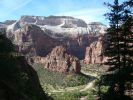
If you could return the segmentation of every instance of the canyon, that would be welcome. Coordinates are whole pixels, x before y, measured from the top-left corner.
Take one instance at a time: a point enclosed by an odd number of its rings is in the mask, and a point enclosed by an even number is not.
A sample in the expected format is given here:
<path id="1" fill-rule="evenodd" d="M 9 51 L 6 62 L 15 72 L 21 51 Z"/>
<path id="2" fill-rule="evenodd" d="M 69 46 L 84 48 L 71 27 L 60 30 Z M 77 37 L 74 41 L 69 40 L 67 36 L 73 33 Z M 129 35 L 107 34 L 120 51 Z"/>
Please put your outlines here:
<path id="1" fill-rule="evenodd" d="M 75 18 L 68 16 L 51 16 L 47 17 L 41 16 L 23 16 L 18 20 L 8 20 L 0 24 L 1 31 L 4 27 L 6 30 L 6 36 L 15 44 L 16 48 L 17 52 L 18 51 L 27 57 L 30 61 L 38 63 L 41 63 L 45 66 L 43 67 L 53 71 L 64 72 L 69 72 L 80 73 L 80 60 L 87 64 L 93 64 L 97 63 L 100 64 L 104 62 L 107 58 L 102 55 L 106 46 L 105 45 L 106 43 L 104 35 L 105 35 L 107 27 L 101 23 L 97 22 L 93 22 L 88 24 L 84 21 L 80 19 Z"/>

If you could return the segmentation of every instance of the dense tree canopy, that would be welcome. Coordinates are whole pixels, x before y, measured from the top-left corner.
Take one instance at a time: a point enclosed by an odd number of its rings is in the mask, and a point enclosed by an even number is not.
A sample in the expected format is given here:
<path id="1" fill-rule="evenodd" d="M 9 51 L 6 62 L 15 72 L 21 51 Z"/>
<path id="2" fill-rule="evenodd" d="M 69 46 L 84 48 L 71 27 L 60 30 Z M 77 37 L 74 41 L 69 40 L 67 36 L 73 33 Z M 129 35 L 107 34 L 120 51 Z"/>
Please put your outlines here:
<path id="1" fill-rule="evenodd" d="M 132 89 L 131 84 L 133 84 L 132 76 L 133 72 L 133 27 L 133 17 L 132 13 L 133 9 L 133 2 L 132 0 L 128 0 L 124 2 L 121 4 L 119 4 L 118 0 L 114 0 L 114 4 L 105 3 L 109 7 L 110 11 L 109 13 L 105 14 L 109 20 L 110 22 L 110 26 L 107 31 L 107 36 L 108 34 L 107 40 L 108 46 L 105 51 L 104 55 L 108 57 L 108 61 L 105 64 L 111 67 L 109 69 L 107 75 L 102 76 L 101 81 L 102 79 L 102 85 L 105 84 L 103 85 L 109 86 L 109 88 L 108 92 L 104 98 L 102 99 L 109 100 L 125 100 L 127 99 L 125 95 L 127 95 L 126 92 L 129 88 L 128 88 L 130 83 L 130 90 Z"/>

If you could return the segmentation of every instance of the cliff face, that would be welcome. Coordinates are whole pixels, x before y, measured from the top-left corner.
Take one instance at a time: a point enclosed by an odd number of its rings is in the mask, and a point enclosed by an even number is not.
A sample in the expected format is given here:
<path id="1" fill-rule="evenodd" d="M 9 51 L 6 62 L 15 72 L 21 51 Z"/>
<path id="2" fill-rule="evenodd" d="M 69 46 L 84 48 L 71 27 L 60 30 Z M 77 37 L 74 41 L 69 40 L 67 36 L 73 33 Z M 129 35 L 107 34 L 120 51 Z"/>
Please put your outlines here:
<path id="1" fill-rule="evenodd" d="M 41 61 L 45 62 L 45 67 L 50 69 L 53 70 L 61 72 L 67 72 L 69 70 L 69 66 L 65 61 L 70 59 L 74 59 L 71 61 L 72 60 L 68 61 L 71 62 L 71 66 L 76 66 L 76 67 L 72 67 L 72 70 L 75 70 L 75 72 L 79 72 L 77 66 L 78 60 L 74 60 L 76 57 L 82 61 L 85 57 L 85 62 L 88 63 L 102 63 L 104 57 L 100 56 L 102 53 L 104 48 L 102 40 L 97 40 L 100 35 L 105 33 L 106 26 L 102 25 L 104 24 L 94 22 L 87 25 L 83 20 L 71 17 L 65 16 L 52 16 L 48 17 L 34 16 L 23 16 L 17 21 L 8 22 L 13 24 L 10 24 L 6 25 L 7 30 L 7 36 L 16 46 L 18 51 L 29 57 L 36 57 L 36 59 L 39 55 L 40 62 Z M 63 54 L 58 56 L 58 52 L 64 53 Z M 67 57 L 62 55 L 66 54 L 68 56 Z M 66 66 L 62 68 L 61 66 Z M 58 47 L 58 46 L 62 46 L 63 47 Z M 53 57 L 52 55 L 54 55 L 54 59 Z"/>
<path id="2" fill-rule="evenodd" d="M 44 33 L 38 26 L 32 25 L 25 25 L 25 26 L 20 29 L 19 29 L 12 33 L 8 32 L 10 33 L 7 33 L 8 38 L 10 38 L 13 42 L 16 46 L 17 45 L 19 52 L 20 52 L 26 55 L 27 54 L 31 56 L 46 56 L 52 49 L 54 47 L 59 44 L 58 40 L 53 39 Z"/>
<path id="3" fill-rule="evenodd" d="M 18 21 L 17 21 L 11 25 L 10 24 L 7 28 L 7 37 L 11 39 L 12 40 L 14 44 L 18 46 L 19 52 L 21 52 L 24 54 L 28 54 L 32 56 L 41 56 L 43 57 L 47 55 L 55 46 L 62 45 L 66 47 L 68 53 L 77 57 L 80 59 L 84 59 L 85 51 L 86 47 L 90 45 L 90 43 L 95 42 L 93 41 L 97 40 L 97 36 L 91 34 L 87 34 L 84 30 L 86 24 L 83 21 L 81 23 L 81 20 L 69 17 L 38 17 L 28 16 L 24 16 Z M 52 25 L 46 22 L 45 21 L 45 20 L 53 21 L 52 19 L 57 19 L 61 21 L 60 25 Z M 74 25 L 77 27 L 67 28 L 69 27 L 62 28 L 62 25 L 64 25 L 64 20 L 74 26 Z M 38 21 L 44 21 L 42 22 L 48 25 L 34 23 Z M 76 31 L 73 34 L 73 30 L 78 30 Z M 62 31 L 55 29 L 59 29 L 59 27 Z M 43 30 L 44 28 L 44 26 L 46 30 Z M 50 27 L 46 27 L 45 27 L 46 26 L 48 26 Z M 72 22 L 75 21 L 77 22 Z M 66 22 L 65 24 L 67 24 Z M 82 24 L 84 23 L 84 25 Z"/>
<path id="4" fill-rule="evenodd" d="M 103 38 L 102 36 L 97 39 L 99 40 L 92 43 L 91 44 L 90 46 L 86 48 L 86 52 L 84 62 L 87 64 L 93 64 L 97 63 L 100 64 L 106 61 L 107 59 L 107 58 L 103 56 L 104 50 L 106 48 L 106 44 L 104 40 L 104 36 Z"/>
<path id="5" fill-rule="evenodd" d="M 66 48 L 68 53 L 77 57 L 81 60 L 82 59 L 84 59 L 86 47 L 87 47 L 93 42 L 97 40 L 97 37 L 89 35 L 90 34 L 85 34 L 83 35 L 78 36 L 75 38 L 64 38 L 62 42 L 63 44 Z"/>
<path id="6" fill-rule="evenodd" d="M 82 20 L 75 18 L 67 16 L 51 16 L 47 17 L 41 16 L 22 16 L 19 21 L 21 24 L 26 24 L 27 23 L 39 25 L 44 26 L 44 25 L 55 26 L 62 25 L 62 27 L 68 27 L 66 26 L 71 27 L 75 27 L 73 26 L 82 27 L 87 27 L 87 24 Z"/>
<path id="7" fill-rule="evenodd" d="M 71 55 L 68 55 L 65 47 L 61 46 L 55 46 L 57 47 L 53 48 L 52 52 L 47 55 L 48 56 L 44 57 L 39 58 L 41 57 L 35 58 L 35 60 L 33 61 L 41 63 L 44 65 L 44 68 L 54 71 L 62 72 L 65 73 L 69 72 L 80 73 L 80 66 L 81 68 L 80 63 L 78 59 L 78 58 L 75 57 Z"/>
<path id="8" fill-rule="evenodd" d="M 71 37 L 57 38 L 53 38 L 46 34 L 46 32 L 42 31 L 40 27 L 33 25 L 25 25 L 24 27 L 20 28 L 13 32 L 7 32 L 7 37 L 11 39 L 14 44 L 17 45 L 19 52 L 24 53 L 22 54 L 27 54 L 31 56 L 41 56 L 43 57 L 47 55 L 55 46 L 62 45 L 66 47 L 68 53 L 77 57 L 80 59 L 83 59 L 85 54 L 85 50 L 88 45 L 89 47 L 89 44 L 97 39 L 97 37 L 88 35 L 88 34 L 78 36 L 73 38 Z"/>
<path id="9" fill-rule="evenodd" d="M 26 25 L 26 24 L 30 24 L 30 25 L 32 24 L 38 26 L 50 36 L 54 38 L 72 37 L 76 37 L 80 35 L 87 34 L 99 35 L 100 34 L 105 33 L 105 31 L 107 27 L 104 25 L 103 24 L 94 22 L 87 25 L 83 20 L 67 16 L 51 16 L 47 17 L 41 16 L 22 16 L 19 20 L 15 22 L 11 25 L 9 25 L 7 26 L 7 30 L 8 32 L 11 31 L 13 32 L 22 27 Z"/>

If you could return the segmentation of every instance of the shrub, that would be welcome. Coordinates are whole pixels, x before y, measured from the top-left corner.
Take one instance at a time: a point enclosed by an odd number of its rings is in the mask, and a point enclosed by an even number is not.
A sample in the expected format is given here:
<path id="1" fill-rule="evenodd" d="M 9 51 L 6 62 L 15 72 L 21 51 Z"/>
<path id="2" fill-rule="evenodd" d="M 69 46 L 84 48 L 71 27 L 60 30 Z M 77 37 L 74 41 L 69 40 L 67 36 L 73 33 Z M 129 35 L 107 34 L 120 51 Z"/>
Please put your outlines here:
<path id="1" fill-rule="evenodd" d="M 82 85 L 86 84 L 90 81 L 91 77 L 84 76 L 84 75 L 71 73 L 71 74 L 60 73 L 51 71 L 43 68 L 41 64 L 34 64 L 33 66 L 34 68 L 37 72 L 42 85 L 45 84 L 49 84 L 53 86 L 55 89 L 57 86 L 64 87 L 70 87 Z"/>

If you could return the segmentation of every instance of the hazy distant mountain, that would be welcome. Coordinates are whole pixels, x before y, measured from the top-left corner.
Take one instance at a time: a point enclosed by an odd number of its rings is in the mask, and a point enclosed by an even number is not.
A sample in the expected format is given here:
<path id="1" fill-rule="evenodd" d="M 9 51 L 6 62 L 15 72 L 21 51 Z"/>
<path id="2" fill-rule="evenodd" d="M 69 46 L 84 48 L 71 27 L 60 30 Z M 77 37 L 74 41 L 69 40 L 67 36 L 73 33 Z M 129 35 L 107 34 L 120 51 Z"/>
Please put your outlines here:
<path id="1" fill-rule="evenodd" d="M 16 22 L 16 20 L 7 20 L 3 22 L 3 24 L 8 25 L 10 25 Z"/>
<path id="2" fill-rule="evenodd" d="M 25 26 L 23 25 L 29 24 L 33 24 L 39 26 L 43 31 L 47 31 L 45 32 L 52 37 L 58 38 L 59 37 L 70 36 L 74 37 L 81 34 L 96 34 L 94 35 L 104 34 L 107 27 L 101 23 L 97 22 L 90 23 L 88 24 L 82 20 L 80 19 L 75 18 L 67 16 L 51 16 L 47 17 L 39 16 L 22 16 L 20 19 L 11 25 L 10 24 L 7 28 L 8 31 L 12 31 L 12 32 L 17 30 L 23 27 Z"/>
<path id="3" fill-rule="evenodd" d="M 0 28 L 6 28 L 7 26 L 12 24 L 16 22 L 16 20 L 7 20 L 3 22 L 0 22 Z"/>
<path id="4" fill-rule="evenodd" d="M 4 23 L 0 22 L 0 28 L 6 28 L 6 25 Z"/>

